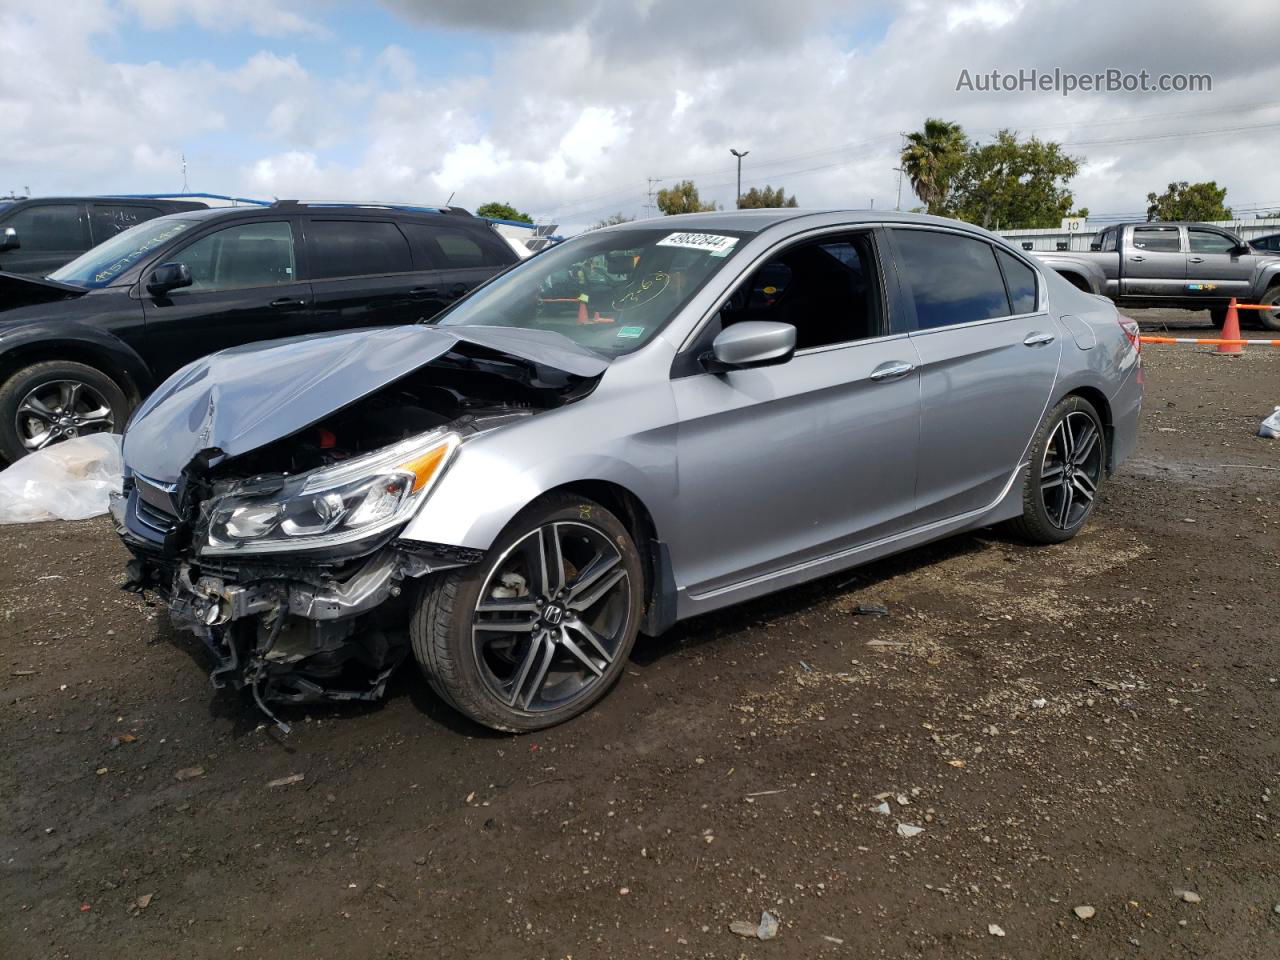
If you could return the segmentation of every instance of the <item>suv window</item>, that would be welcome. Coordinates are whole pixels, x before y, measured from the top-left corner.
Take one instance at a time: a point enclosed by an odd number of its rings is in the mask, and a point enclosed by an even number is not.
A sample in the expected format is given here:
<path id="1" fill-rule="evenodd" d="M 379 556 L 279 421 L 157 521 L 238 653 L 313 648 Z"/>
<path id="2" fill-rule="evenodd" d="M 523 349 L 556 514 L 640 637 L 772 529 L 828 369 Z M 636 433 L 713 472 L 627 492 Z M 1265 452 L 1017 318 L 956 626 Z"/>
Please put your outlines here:
<path id="1" fill-rule="evenodd" d="M 791 324 L 797 330 L 797 350 L 825 346 L 878 336 L 884 332 L 879 279 L 873 244 L 869 233 L 857 233 L 796 244 L 764 263 L 728 298 L 720 313 L 722 326 L 749 320 L 765 320 Z"/>
<path id="2" fill-rule="evenodd" d="M 1272 235 L 1257 241 L 1251 241 L 1252 245 L 1264 250 L 1275 250 L 1280 251 L 1280 235 Z"/>
<path id="3" fill-rule="evenodd" d="M 296 277 L 293 235 L 288 221 L 250 223 L 229 227 L 204 237 L 172 255 L 172 261 L 184 263 L 190 268 L 193 282 L 191 286 L 174 293 L 212 291 L 292 282 Z"/>
<path id="4" fill-rule="evenodd" d="M 442 269 L 458 269 L 487 266 L 505 266 L 515 262 L 516 255 L 505 242 L 486 228 L 482 230 L 469 230 L 438 226 L 422 223 L 409 222 L 404 225 L 411 239 L 431 268 Z"/>
<path id="5" fill-rule="evenodd" d="M 88 246 L 79 204 L 39 204 L 21 209 L 6 221 L 5 225 L 16 229 L 23 252 L 85 250 Z"/>
<path id="6" fill-rule="evenodd" d="M 1233 239 L 1214 231 L 1193 228 L 1189 230 L 1189 250 L 1193 253 L 1227 254 L 1234 250 L 1237 245 Z"/>
<path id="7" fill-rule="evenodd" d="M 1100 248 L 1101 252 L 1113 252 L 1117 250 L 1117 240 L 1119 231 L 1115 229 L 1111 229 L 1103 232 Z"/>
<path id="8" fill-rule="evenodd" d="M 1179 231 L 1178 227 L 1135 227 L 1133 231 L 1133 247 L 1149 252 L 1170 252 L 1177 253 L 1181 250 Z"/>
<path id="9" fill-rule="evenodd" d="M 992 246 L 984 241 L 953 234 L 913 229 L 894 229 L 893 233 L 899 256 L 898 263 L 902 278 L 914 300 L 918 328 L 924 330 L 1008 316 L 1012 312 Z"/>
<path id="10" fill-rule="evenodd" d="M 90 224 L 94 244 L 101 243 L 115 235 L 141 223 L 159 216 L 162 212 L 157 208 L 148 206 L 125 204 L 113 204 L 93 203 L 90 208 Z"/>
<path id="11" fill-rule="evenodd" d="M 413 264 L 408 241 L 394 223 L 384 221 L 324 220 L 310 220 L 306 228 L 310 270 L 312 279 L 393 274 L 413 271 Z"/>
<path id="12" fill-rule="evenodd" d="M 1004 276 L 1014 315 L 1034 313 L 1038 307 L 1036 274 L 1032 268 L 1016 257 L 996 247 L 997 254 Z"/>

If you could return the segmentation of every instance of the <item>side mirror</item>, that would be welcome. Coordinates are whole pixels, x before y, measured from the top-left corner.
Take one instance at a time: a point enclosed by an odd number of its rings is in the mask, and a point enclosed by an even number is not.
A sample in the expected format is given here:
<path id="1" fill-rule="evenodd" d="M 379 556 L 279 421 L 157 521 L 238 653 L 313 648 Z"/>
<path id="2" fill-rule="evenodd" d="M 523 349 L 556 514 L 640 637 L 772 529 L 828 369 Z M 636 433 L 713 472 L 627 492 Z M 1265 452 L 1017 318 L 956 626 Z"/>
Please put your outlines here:
<path id="1" fill-rule="evenodd" d="M 146 283 L 147 290 L 154 296 L 162 296 L 175 289 L 191 286 L 193 281 L 189 267 L 183 263 L 166 263 L 158 266 L 151 274 Z"/>
<path id="2" fill-rule="evenodd" d="M 1242 242 L 1232 249 L 1232 255 L 1237 256 L 1246 255 L 1252 253 L 1252 249 L 1248 243 Z"/>
<path id="3" fill-rule="evenodd" d="M 0 252 L 19 249 L 21 246 L 17 230 L 13 227 L 5 227 L 0 235 Z"/>
<path id="4" fill-rule="evenodd" d="M 710 355 L 703 360 L 708 369 L 715 372 L 785 363 L 793 356 L 796 346 L 796 329 L 793 325 L 770 321 L 744 321 L 730 326 L 720 332 L 713 341 Z"/>

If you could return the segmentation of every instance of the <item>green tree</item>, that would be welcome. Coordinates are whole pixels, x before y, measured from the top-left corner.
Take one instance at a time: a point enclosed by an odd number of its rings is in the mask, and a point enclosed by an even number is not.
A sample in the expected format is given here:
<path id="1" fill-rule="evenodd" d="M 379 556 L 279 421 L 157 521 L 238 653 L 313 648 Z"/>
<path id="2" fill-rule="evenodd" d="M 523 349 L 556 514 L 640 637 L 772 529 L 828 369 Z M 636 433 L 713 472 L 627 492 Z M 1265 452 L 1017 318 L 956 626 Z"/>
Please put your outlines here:
<path id="1" fill-rule="evenodd" d="M 475 214 L 480 217 L 516 221 L 526 223 L 533 223 L 532 217 L 509 204 L 495 201 L 486 203 L 476 208 Z"/>
<path id="2" fill-rule="evenodd" d="M 1232 219 L 1231 209 L 1224 204 L 1227 189 L 1218 187 L 1215 181 L 1190 184 L 1184 181 L 1170 183 L 1163 194 L 1149 193 L 1147 197 L 1148 205 L 1147 214 L 1148 220 L 1175 221 L 1211 221 Z"/>
<path id="3" fill-rule="evenodd" d="M 970 148 L 952 189 L 949 212 L 958 218 L 992 229 L 1013 229 L 1058 226 L 1073 208 L 1073 196 L 1066 184 L 1079 172 L 1079 159 L 1066 154 L 1059 144 L 1032 137 L 1021 142 L 1012 131 L 1002 130 L 991 143 Z"/>
<path id="4" fill-rule="evenodd" d="M 716 209 L 715 203 L 702 203 L 695 185 L 691 180 L 685 180 L 670 188 L 661 189 L 657 192 L 656 201 L 659 210 L 666 215 L 712 211 Z"/>
<path id="5" fill-rule="evenodd" d="M 930 213 L 940 215 L 946 214 L 953 182 L 964 164 L 968 149 L 968 140 L 959 124 L 936 118 L 927 118 L 922 130 L 908 134 L 900 159 L 900 164 L 914 191 Z"/>
<path id="6" fill-rule="evenodd" d="M 798 206 L 795 196 L 787 197 L 783 188 L 779 187 L 775 189 L 767 186 L 763 188 L 752 188 L 741 196 L 739 204 L 740 209 L 793 208 Z"/>
<path id="7" fill-rule="evenodd" d="M 626 216 L 619 212 L 603 219 L 593 225 L 591 229 L 598 229 L 629 222 L 633 222 L 636 218 Z"/>

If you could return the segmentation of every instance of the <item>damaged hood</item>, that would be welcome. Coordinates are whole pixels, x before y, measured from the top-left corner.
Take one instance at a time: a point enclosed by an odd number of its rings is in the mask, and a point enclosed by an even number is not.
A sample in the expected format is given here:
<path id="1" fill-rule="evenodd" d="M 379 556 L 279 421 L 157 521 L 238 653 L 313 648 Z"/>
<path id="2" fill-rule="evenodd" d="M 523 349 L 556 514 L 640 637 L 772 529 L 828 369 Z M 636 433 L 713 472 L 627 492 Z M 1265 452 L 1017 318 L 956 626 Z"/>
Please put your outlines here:
<path id="1" fill-rule="evenodd" d="M 57 301 L 84 295 L 88 292 L 85 288 L 26 275 L 0 271 L 0 310 Z"/>
<path id="2" fill-rule="evenodd" d="M 157 482 L 175 483 L 192 460 L 205 453 L 211 463 L 245 453 L 292 434 L 390 384 L 449 352 L 463 342 L 576 377 L 589 378 L 602 374 L 609 364 L 608 359 L 555 332 L 502 327 L 409 325 L 306 336 L 224 350 L 191 363 L 164 382 L 137 411 L 124 434 L 124 460 L 129 469 Z"/>

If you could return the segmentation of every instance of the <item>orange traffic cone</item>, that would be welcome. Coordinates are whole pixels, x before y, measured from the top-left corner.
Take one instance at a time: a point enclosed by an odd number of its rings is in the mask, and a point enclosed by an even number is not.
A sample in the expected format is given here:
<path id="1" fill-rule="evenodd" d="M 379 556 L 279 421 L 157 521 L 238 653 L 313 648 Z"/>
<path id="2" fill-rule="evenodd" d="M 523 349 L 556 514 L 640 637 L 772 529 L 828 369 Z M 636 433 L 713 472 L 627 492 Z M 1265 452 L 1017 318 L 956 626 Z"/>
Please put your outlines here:
<path id="1" fill-rule="evenodd" d="M 587 302 L 585 299 L 580 298 L 578 308 L 577 323 L 582 324 L 586 324 L 590 322 L 588 317 Z"/>
<path id="2" fill-rule="evenodd" d="M 1233 297 L 1230 301 L 1225 320 L 1219 338 L 1226 340 L 1237 340 L 1241 339 L 1237 306 L 1237 300 Z M 1239 355 L 1243 353 L 1243 346 L 1239 344 L 1220 344 L 1216 352 L 1220 355 Z"/>

